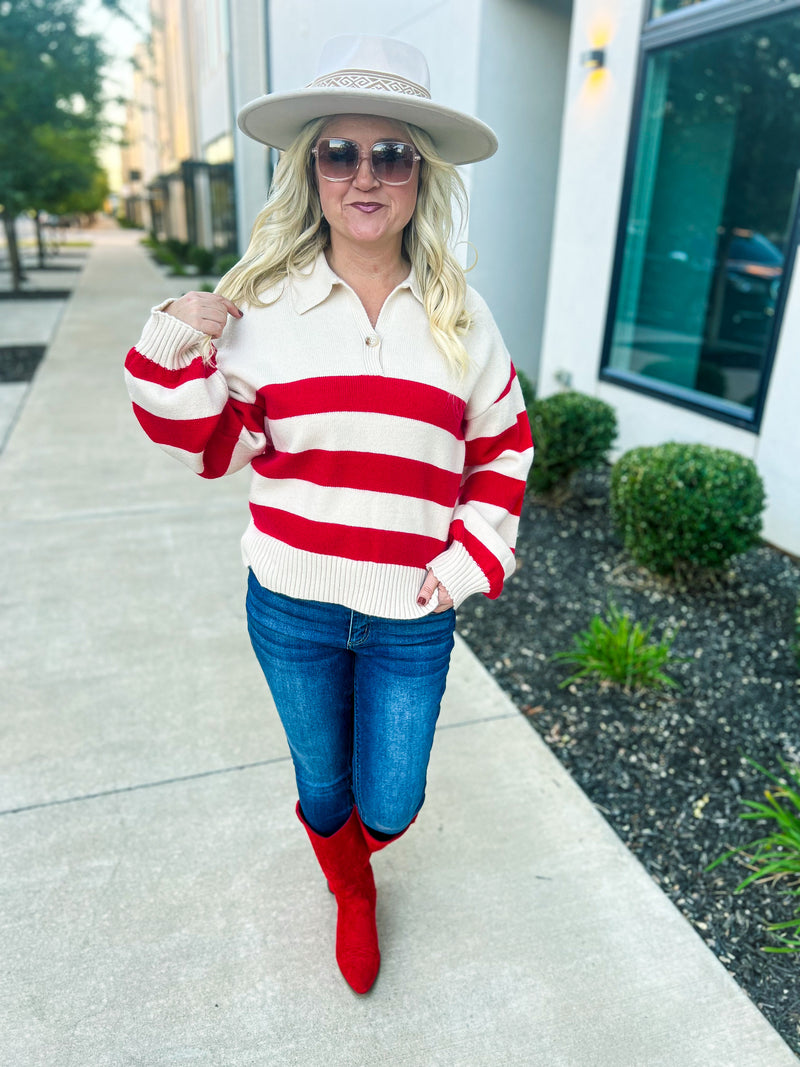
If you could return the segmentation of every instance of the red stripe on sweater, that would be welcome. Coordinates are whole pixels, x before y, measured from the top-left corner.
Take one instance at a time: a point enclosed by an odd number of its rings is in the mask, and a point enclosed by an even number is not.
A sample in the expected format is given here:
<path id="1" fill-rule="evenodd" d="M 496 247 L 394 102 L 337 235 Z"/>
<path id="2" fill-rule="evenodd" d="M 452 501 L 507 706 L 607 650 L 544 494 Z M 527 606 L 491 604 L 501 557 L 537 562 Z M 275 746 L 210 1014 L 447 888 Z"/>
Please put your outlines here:
<path id="1" fill-rule="evenodd" d="M 459 439 L 463 438 L 462 423 L 465 407 L 464 401 L 444 390 L 413 381 L 376 376 L 355 375 L 321 377 L 265 386 L 262 391 L 268 419 L 279 419 L 311 414 L 358 411 L 384 414 L 412 419 L 440 427 Z"/>
<path id="2" fill-rule="evenodd" d="M 357 452 L 334 452 L 317 449 L 310 449 L 299 453 L 270 452 L 252 461 L 254 470 L 264 478 L 279 479 L 294 478 L 320 485 L 407 496 L 431 501 L 444 506 L 453 507 L 458 496 L 461 476 L 425 462 L 388 455 Z"/>
<path id="3" fill-rule="evenodd" d="M 486 595 L 490 599 L 496 599 L 502 590 L 504 578 L 504 573 L 499 561 L 482 542 L 469 531 L 462 520 L 458 519 L 451 524 L 450 533 L 452 540 L 460 542 L 478 566 L 488 580 L 490 588 Z"/>
<path id="4" fill-rule="evenodd" d="M 516 375 L 515 369 L 512 362 L 511 367 L 510 376 L 504 389 L 498 397 L 496 403 L 501 400 L 509 393 Z"/>
<path id="5" fill-rule="evenodd" d="M 154 443 L 179 448 L 192 453 L 202 453 L 219 419 L 219 415 L 189 420 L 179 420 L 172 418 L 164 418 L 150 413 L 133 402 L 133 409 L 136 417 L 147 435 Z"/>
<path id="6" fill-rule="evenodd" d="M 465 467 L 480 466 L 490 463 L 505 451 L 514 451 L 520 453 L 530 448 L 532 444 L 530 426 L 527 412 L 523 409 L 517 416 L 515 423 L 502 433 L 495 437 L 475 438 L 466 442 Z"/>
<path id="7" fill-rule="evenodd" d="M 459 499 L 460 504 L 472 500 L 484 502 L 503 508 L 513 515 L 520 517 L 526 485 L 525 481 L 490 471 L 478 471 L 467 479 L 462 489 Z"/>
<path id="8" fill-rule="evenodd" d="M 233 453 L 240 439 L 243 428 L 251 433 L 261 434 L 267 442 L 264 433 L 263 417 L 259 419 L 258 414 L 251 406 L 243 402 L 230 399 L 227 403 L 208 442 L 203 455 L 204 468 L 201 476 L 211 479 L 225 475 L 229 469 Z"/>
<path id="9" fill-rule="evenodd" d="M 429 560 L 444 550 L 445 543 L 435 538 L 421 535 L 342 525 L 315 521 L 281 510 L 251 503 L 250 507 L 254 522 L 259 531 L 299 550 L 360 561 L 391 565 L 424 568 Z"/>
<path id="10" fill-rule="evenodd" d="M 211 363 L 205 364 L 200 356 L 196 358 L 186 367 L 175 369 L 170 369 L 154 362 L 132 348 L 126 357 L 125 366 L 132 375 L 139 380 L 153 383 L 168 388 L 175 388 L 188 381 L 209 378 L 215 373 L 215 366 Z"/>

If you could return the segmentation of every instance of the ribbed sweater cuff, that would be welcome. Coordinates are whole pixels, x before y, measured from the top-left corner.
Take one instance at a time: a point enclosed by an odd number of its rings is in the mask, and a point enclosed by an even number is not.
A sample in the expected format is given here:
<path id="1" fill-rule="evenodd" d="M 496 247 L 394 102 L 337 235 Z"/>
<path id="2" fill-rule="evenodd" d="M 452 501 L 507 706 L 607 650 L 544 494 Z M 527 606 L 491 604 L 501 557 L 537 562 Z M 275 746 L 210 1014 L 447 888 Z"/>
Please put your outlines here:
<path id="1" fill-rule="evenodd" d="M 447 549 L 428 564 L 428 568 L 446 589 L 453 601 L 456 608 L 469 596 L 475 593 L 487 593 L 491 587 L 487 578 L 460 542 L 455 541 Z"/>
<path id="2" fill-rule="evenodd" d="M 204 342 L 206 335 L 174 316 L 166 313 L 163 309 L 172 302 L 170 298 L 151 310 L 151 314 L 135 347 L 139 353 L 154 362 L 168 369 L 179 369 L 186 366 L 200 354 L 200 347 Z"/>

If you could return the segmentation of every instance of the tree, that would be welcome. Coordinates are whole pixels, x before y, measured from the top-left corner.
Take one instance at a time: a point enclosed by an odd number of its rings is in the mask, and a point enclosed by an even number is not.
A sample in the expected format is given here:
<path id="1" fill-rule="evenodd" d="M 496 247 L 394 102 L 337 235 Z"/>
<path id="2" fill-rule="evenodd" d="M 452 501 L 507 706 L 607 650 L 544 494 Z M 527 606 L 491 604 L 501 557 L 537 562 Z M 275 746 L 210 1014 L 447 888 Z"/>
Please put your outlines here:
<path id="1" fill-rule="evenodd" d="M 107 176 L 97 163 L 94 155 L 95 147 L 93 134 L 82 129 L 56 130 L 49 126 L 41 126 L 34 133 L 35 146 L 47 164 L 31 181 L 28 189 L 27 208 L 35 212 L 40 267 L 44 265 L 44 244 L 40 220 L 42 212 L 59 215 L 91 213 L 100 209 L 108 192 Z"/>
<path id="2" fill-rule="evenodd" d="M 88 192 L 97 180 L 96 154 L 102 128 L 101 70 L 105 58 L 96 35 L 81 33 L 78 26 L 78 0 L 0 0 L 0 129 L 3 143 L 0 153 L 0 209 L 8 243 L 14 289 L 19 288 L 22 276 L 14 223 L 18 213 L 31 209 L 37 210 L 69 194 Z"/>

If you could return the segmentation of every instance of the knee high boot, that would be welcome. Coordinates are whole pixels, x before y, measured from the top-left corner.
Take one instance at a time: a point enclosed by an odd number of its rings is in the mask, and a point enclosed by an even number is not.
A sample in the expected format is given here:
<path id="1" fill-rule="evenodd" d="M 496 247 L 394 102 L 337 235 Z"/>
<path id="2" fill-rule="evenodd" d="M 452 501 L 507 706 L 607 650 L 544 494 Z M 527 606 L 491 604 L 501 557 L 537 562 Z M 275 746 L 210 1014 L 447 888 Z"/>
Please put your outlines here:
<path id="1" fill-rule="evenodd" d="M 299 819 L 305 828 L 318 862 L 336 899 L 338 912 L 337 921 L 336 957 L 341 973 L 354 991 L 360 994 L 367 993 L 374 983 L 380 966 L 380 956 L 375 916 L 376 892 L 373 874 L 370 864 L 370 852 L 363 835 L 360 821 L 355 808 L 344 826 L 331 836 L 324 837 L 315 833 L 305 820 L 298 802 L 296 810 Z"/>

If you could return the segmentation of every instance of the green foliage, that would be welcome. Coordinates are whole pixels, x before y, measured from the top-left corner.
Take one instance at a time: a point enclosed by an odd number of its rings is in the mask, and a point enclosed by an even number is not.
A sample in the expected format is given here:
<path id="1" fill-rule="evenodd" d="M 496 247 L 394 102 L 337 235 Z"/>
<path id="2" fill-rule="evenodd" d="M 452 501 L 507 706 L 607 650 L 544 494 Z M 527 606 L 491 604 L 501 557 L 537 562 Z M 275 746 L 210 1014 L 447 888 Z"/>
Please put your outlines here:
<path id="1" fill-rule="evenodd" d="M 680 661 L 671 655 L 671 646 L 675 635 L 665 636 L 659 641 L 650 641 L 653 627 L 652 621 L 645 626 L 633 621 L 628 612 L 621 613 L 614 603 L 610 603 L 606 619 L 595 614 L 586 630 L 574 636 L 571 650 L 556 653 L 552 658 L 580 668 L 560 684 L 562 688 L 578 680 L 587 679 L 598 683 L 609 682 L 627 689 L 656 689 L 677 686 L 677 682 L 663 671 L 668 665 Z"/>
<path id="2" fill-rule="evenodd" d="M 602 400 L 574 391 L 555 394 L 542 400 L 533 400 L 528 408 L 535 449 L 534 463 L 527 482 L 536 493 L 549 493 L 556 489 L 566 490 L 573 475 L 577 470 L 601 465 L 605 462 L 618 432 L 615 411 Z"/>
<path id="3" fill-rule="evenodd" d="M 0 125 L 3 147 L 0 163 L 0 203 L 6 216 L 12 219 L 25 210 L 61 212 L 68 197 L 96 192 L 100 189 L 99 169 L 96 159 L 102 127 L 102 85 L 101 70 L 104 58 L 97 36 L 79 32 L 79 0 L 15 0 L 11 3 L 0 3 Z M 15 288 L 20 284 L 20 265 L 11 254 Z"/>
<path id="4" fill-rule="evenodd" d="M 209 274 L 213 271 L 215 257 L 212 250 L 198 246 L 190 246 L 187 252 L 186 258 L 188 263 L 195 267 L 200 274 Z"/>
<path id="5" fill-rule="evenodd" d="M 769 881 L 774 884 L 788 882 L 790 895 L 800 898 L 800 766 L 792 766 L 778 759 L 785 776 L 779 777 L 752 760 L 748 761 L 777 787 L 763 791 L 766 802 L 747 800 L 741 802 L 748 809 L 740 814 L 740 819 L 766 821 L 775 827 L 772 831 L 746 845 L 729 850 L 708 866 L 707 871 L 734 856 L 742 857 L 752 872 L 737 885 L 736 891 L 740 892 L 755 881 Z M 797 906 L 792 920 L 768 925 L 767 930 L 777 934 L 778 946 L 764 946 L 764 952 L 800 952 L 800 906 Z"/>
<path id="6" fill-rule="evenodd" d="M 30 196 L 38 194 L 47 180 L 53 160 L 58 158 L 63 139 L 73 142 L 77 138 L 82 147 L 95 149 L 101 130 L 101 69 L 104 58 L 97 36 L 80 33 L 78 22 L 79 3 L 75 0 L 15 0 L 10 4 L 0 4 L 0 127 L 3 131 L 3 160 L 0 169 L 0 202 L 15 212 L 40 207 Z M 67 144 L 67 155 L 72 155 L 72 144 Z"/>
<path id="7" fill-rule="evenodd" d="M 188 255 L 190 247 L 188 242 L 172 237 L 167 237 L 163 243 L 167 250 L 180 262 L 187 262 Z"/>
<path id="8" fill-rule="evenodd" d="M 797 667 L 800 672 L 800 598 L 799 596 L 795 611 L 794 624 L 794 635 L 793 648 Z"/>
<path id="9" fill-rule="evenodd" d="M 157 242 L 152 248 L 152 254 L 155 261 L 174 270 L 182 263 L 172 250 L 165 245 Z"/>
<path id="10" fill-rule="evenodd" d="M 149 248 L 154 259 L 160 264 L 169 268 L 172 274 L 182 276 L 187 274 L 187 266 L 192 266 L 201 275 L 217 275 L 229 269 L 225 262 L 230 261 L 231 266 L 239 261 L 237 256 L 223 256 L 215 264 L 215 254 L 212 250 L 199 246 L 193 246 L 179 238 L 170 237 L 161 242 L 152 232 L 148 237 L 142 239 L 142 243 Z"/>
<path id="11" fill-rule="evenodd" d="M 220 257 L 217 263 L 217 269 L 220 275 L 224 275 L 234 267 L 239 261 L 239 257 L 233 253 L 229 253 Z"/>
<path id="12" fill-rule="evenodd" d="M 736 554 L 746 551 L 758 542 L 765 499 L 762 481 L 752 461 L 733 452 L 698 444 L 668 443 L 660 446 L 635 448 L 621 457 L 612 469 L 610 500 L 612 519 L 626 547 L 638 563 L 659 574 L 672 575 L 701 568 L 720 569 Z"/>
<path id="13" fill-rule="evenodd" d="M 519 381 L 526 409 L 529 409 L 535 400 L 536 394 L 536 389 L 535 385 L 523 371 L 517 369 L 517 377 Z"/>

